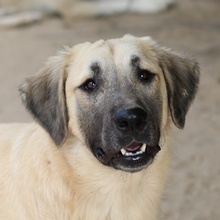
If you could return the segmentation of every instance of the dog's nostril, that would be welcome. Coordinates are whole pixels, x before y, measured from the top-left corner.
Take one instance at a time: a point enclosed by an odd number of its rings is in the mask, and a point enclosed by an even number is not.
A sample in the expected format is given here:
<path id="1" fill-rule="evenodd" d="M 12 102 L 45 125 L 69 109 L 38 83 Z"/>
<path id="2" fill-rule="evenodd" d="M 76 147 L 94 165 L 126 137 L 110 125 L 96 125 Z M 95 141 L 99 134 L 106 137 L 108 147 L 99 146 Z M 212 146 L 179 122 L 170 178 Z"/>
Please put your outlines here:
<path id="1" fill-rule="evenodd" d="M 129 126 L 129 125 L 127 121 L 122 121 L 118 122 L 118 127 L 122 130 L 126 130 Z"/>
<path id="2" fill-rule="evenodd" d="M 142 119 L 137 119 L 136 122 L 136 128 L 139 128 L 137 129 L 142 128 L 143 124 L 143 123 Z"/>

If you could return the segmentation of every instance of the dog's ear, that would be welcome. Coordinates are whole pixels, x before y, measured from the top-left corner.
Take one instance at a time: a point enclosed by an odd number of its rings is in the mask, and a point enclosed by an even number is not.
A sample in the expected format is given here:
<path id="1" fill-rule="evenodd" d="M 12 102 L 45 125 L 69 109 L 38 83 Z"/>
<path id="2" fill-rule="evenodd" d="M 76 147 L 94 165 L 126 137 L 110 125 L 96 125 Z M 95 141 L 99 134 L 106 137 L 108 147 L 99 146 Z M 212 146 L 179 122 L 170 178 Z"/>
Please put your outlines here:
<path id="1" fill-rule="evenodd" d="M 166 83 L 167 90 L 168 94 L 168 101 L 172 119 L 175 125 L 179 128 L 183 128 L 185 124 L 185 117 L 190 105 L 194 99 L 196 93 L 198 88 L 199 78 L 199 67 L 197 62 L 192 58 L 188 56 L 182 56 L 162 47 L 161 51 L 160 61 L 160 65 L 163 71 Z"/>
<path id="2" fill-rule="evenodd" d="M 67 130 L 68 116 L 66 104 L 65 91 L 65 84 L 67 75 L 66 71 L 65 62 L 65 57 L 68 55 L 63 52 L 54 57 L 50 58 L 43 69 L 36 75 L 27 79 L 20 87 L 19 91 L 23 102 L 28 110 L 41 125 L 50 135 L 56 144 L 58 146 L 63 144 L 67 135 Z"/>

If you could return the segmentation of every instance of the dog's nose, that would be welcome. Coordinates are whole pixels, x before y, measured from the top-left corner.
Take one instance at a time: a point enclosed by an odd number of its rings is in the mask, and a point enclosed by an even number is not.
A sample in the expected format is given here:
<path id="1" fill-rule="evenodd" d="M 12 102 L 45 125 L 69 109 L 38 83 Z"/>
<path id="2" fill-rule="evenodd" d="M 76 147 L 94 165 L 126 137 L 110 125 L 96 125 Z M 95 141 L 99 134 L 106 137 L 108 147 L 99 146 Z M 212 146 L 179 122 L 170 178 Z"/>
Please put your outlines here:
<path id="1" fill-rule="evenodd" d="M 118 130 L 128 133 L 134 134 L 135 133 L 142 130 L 145 127 L 147 118 L 147 114 L 143 109 L 139 108 L 134 108 L 130 109 L 122 109 L 117 111 L 114 116 L 114 120 L 116 124 Z"/>

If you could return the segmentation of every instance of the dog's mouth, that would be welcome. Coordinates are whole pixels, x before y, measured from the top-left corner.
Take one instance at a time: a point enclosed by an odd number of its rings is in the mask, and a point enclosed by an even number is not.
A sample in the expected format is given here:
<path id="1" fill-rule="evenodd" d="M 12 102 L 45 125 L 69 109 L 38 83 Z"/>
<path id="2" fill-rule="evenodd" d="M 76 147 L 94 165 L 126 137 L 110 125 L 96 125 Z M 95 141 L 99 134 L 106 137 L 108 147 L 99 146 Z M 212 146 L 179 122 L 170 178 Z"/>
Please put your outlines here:
<path id="1" fill-rule="evenodd" d="M 136 172 L 141 170 L 145 168 L 152 163 L 154 158 L 156 155 L 161 149 L 159 145 L 155 146 L 150 146 L 145 143 L 142 143 L 134 142 L 129 145 L 121 149 L 120 152 L 116 153 L 114 157 L 112 159 L 112 165 L 117 169 L 119 169 L 130 172 Z"/>
<path id="2" fill-rule="evenodd" d="M 139 156 L 138 155 L 144 154 L 147 150 L 148 152 L 150 151 L 150 147 L 148 146 L 144 143 L 137 143 L 135 142 L 131 144 L 126 147 L 121 149 L 120 152 L 115 155 L 116 158 L 123 157 L 123 156 L 126 157 L 132 157 L 133 160 L 137 160 L 134 158 Z"/>

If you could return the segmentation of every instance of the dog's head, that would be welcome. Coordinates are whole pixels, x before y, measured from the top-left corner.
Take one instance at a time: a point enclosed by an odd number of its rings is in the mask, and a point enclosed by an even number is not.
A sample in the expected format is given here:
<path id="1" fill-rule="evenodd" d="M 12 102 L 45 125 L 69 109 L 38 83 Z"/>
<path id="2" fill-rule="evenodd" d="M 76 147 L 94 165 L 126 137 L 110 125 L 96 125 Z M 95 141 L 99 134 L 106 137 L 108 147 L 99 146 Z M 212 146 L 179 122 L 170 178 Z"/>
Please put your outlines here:
<path id="1" fill-rule="evenodd" d="M 150 37 L 140 38 L 127 35 L 121 39 L 101 40 L 93 44 L 89 43 L 80 44 L 59 54 L 55 57 L 51 58 L 44 68 L 37 75 L 26 80 L 20 89 L 22 98 L 27 108 L 48 133 L 57 145 L 61 146 L 69 135 L 74 136 L 83 142 L 90 149 L 93 154 L 102 164 L 126 171 L 133 172 L 141 170 L 150 164 L 160 150 L 161 133 L 166 130 L 170 117 L 178 128 L 184 127 L 186 113 L 196 93 L 199 79 L 199 69 L 197 63 L 191 58 L 179 55 L 159 46 Z"/>

